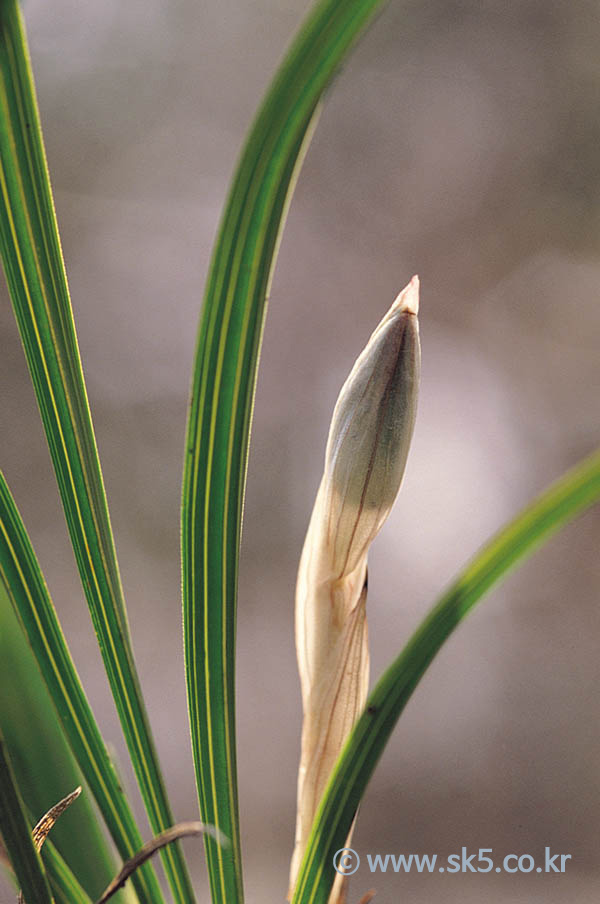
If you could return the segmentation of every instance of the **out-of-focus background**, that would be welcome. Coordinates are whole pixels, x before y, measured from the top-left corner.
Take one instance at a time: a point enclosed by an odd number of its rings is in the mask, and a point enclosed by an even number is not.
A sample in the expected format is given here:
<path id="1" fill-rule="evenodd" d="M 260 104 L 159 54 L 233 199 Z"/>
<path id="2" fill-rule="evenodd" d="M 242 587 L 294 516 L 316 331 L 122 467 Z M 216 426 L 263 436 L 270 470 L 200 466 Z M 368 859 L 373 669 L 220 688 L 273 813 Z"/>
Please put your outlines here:
<path id="1" fill-rule="evenodd" d="M 329 95 L 292 204 L 272 291 L 256 402 L 243 541 L 238 640 L 240 794 L 248 901 L 283 902 L 293 835 L 300 706 L 292 629 L 295 570 L 320 473 L 329 418 L 337 392 L 368 335 L 399 290 L 416 271 L 421 275 L 423 371 L 418 420 L 403 491 L 371 555 L 369 601 L 373 675 L 379 675 L 444 586 L 481 543 L 535 494 L 598 443 L 600 339 L 599 9 L 592 0 L 390 1 L 339 77 Z M 307 6 L 306 0 L 106 0 L 102 3 L 26 0 L 24 8 L 79 338 L 111 510 L 139 668 L 176 815 L 181 820 L 197 816 L 183 677 L 179 576 L 179 497 L 186 406 L 195 333 L 212 242 L 232 169 L 257 103 Z M 354 839 L 364 864 L 352 881 L 350 903 L 375 886 L 381 902 L 595 902 L 600 875 L 599 650 L 600 520 L 596 509 L 563 532 L 487 600 L 452 637 L 416 692 L 369 787 Z M 32 537 L 96 715 L 123 764 L 127 758 L 70 549 L 26 367 L 6 293 L 2 285 L 0 379 L 1 463 Z M 366 852 L 452 854 L 464 847 L 509 854 L 571 853 L 565 875 L 370 875 Z M 208 900 L 202 845 L 187 844 L 200 901 Z"/>

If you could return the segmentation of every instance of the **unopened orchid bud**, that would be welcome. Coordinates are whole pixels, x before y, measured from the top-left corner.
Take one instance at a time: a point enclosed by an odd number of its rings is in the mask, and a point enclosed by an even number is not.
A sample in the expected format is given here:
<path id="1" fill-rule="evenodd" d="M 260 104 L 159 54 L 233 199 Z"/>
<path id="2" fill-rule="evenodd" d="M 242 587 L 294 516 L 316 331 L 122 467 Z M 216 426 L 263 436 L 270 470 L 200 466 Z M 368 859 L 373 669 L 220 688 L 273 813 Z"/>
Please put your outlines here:
<path id="1" fill-rule="evenodd" d="M 344 384 L 334 410 L 326 451 L 324 474 L 317 495 L 300 562 L 296 592 L 296 644 L 303 700 L 302 752 L 299 770 L 296 839 L 290 874 L 290 897 L 293 890 L 312 824 L 331 770 L 353 725 L 364 706 L 368 692 L 369 662 L 366 610 L 368 549 L 391 510 L 402 480 L 415 422 L 420 366 L 418 322 L 419 284 L 416 275 L 395 301 L 371 337 Z M 342 877 L 336 879 L 329 904 L 342 902 Z"/>
<path id="2" fill-rule="evenodd" d="M 420 352 L 418 322 L 419 284 L 416 275 L 397 298 L 373 334 L 354 366 L 342 389 L 334 410 L 327 446 L 324 478 L 329 496 L 329 543 L 332 549 L 332 562 L 341 575 L 351 572 L 378 532 L 390 512 L 402 481 L 415 422 L 420 368 Z"/>

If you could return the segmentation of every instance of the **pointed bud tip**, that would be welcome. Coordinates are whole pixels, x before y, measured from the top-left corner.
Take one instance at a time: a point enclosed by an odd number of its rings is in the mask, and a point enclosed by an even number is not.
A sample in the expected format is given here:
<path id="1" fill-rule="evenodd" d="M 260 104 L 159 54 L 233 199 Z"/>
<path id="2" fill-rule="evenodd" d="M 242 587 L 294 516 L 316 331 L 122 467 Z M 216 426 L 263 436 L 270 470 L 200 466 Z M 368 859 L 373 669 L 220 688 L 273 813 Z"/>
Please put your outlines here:
<path id="1" fill-rule="evenodd" d="M 418 275 L 414 275 L 408 284 L 399 294 L 393 304 L 391 309 L 394 313 L 399 312 L 406 312 L 412 314 L 417 315 L 419 310 L 419 279 Z"/>

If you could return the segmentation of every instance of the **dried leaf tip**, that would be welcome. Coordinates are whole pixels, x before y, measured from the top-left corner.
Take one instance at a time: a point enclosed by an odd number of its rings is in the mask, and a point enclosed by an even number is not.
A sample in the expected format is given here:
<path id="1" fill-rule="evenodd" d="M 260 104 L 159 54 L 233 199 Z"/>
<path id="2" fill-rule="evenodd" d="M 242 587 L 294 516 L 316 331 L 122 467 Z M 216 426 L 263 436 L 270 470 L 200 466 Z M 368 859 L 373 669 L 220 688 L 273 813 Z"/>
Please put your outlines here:
<path id="1" fill-rule="evenodd" d="M 73 791 L 52 807 L 38 822 L 32 830 L 32 838 L 35 846 L 38 852 L 40 851 L 51 830 L 60 816 L 80 795 L 83 787 L 79 786 Z M 22 891 L 18 893 L 17 904 L 25 904 Z"/>
<path id="2" fill-rule="evenodd" d="M 50 831 L 53 827 L 59 817 L 80 795 L 82 791 L 81 785 L 52 807 L 38 822 L 32 831 L 32 835 L 34 843 L 39 852 Z"/>

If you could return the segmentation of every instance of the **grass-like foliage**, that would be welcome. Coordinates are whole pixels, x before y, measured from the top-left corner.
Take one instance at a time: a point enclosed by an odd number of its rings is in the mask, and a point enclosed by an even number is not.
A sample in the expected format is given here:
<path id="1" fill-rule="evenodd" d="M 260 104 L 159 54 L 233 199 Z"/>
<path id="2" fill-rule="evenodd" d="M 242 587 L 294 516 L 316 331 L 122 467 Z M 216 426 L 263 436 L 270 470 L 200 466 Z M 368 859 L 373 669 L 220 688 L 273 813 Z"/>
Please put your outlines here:
<path id="1" fill-rule="evenodd" d="M 0 249 L 7 282 L 47 440 L 74 553 L 109 682 L 152 831 L 166 841 L 146 848 L 78 677 L 27 532 L 5 480 L 0 478 L 0 631 L 10 624 L 26 638 L 55 710 L 53 728 L 97 809 L 126 865 L 122 876 L 131 878 L 119 900 L 155 904 L 165 900 L 153 866 L 138 852 L 159 849 L 172 897 L 179 904 L 192 904 L 194 894 L 175 828 L 136 670 L 107 503 L 76 337 L 24 29 L 17 0 L 0 0 Z M 383 0 L 323 0 L 309 14 L 272 82 L 243 148 L 217 235 L 200 318 L 185 453 L 182 508 L 182 569 L 185 663 L 192 743 L 201 821 L 210 829 L 204 836 L 213 904 L 243 904 L 243 888 L 237 793 L 235 721 L 235 635 L 239 548 L 253 399 L 268 292 L 284 220 L 300 165 L 327 86 Z M 326 904 L 334 878 L 331 856 L 347 837 L 364 790 L 405 703 L 444 641 L 488 590 L 556 530 L 600 497 L 600 455 L 578 465 L 519 515 L 470 561 L 375 687 L 334 768 L 315 818 L 293 896 L 293 904 Z M 88 902 L 98 898 L 103 880 L 74 861 L 68 845 L 44 844 L 42 860 L 30 833 L 39 815 L 28 811 L 29 790 L 11 764 L 11 750 L 41 764 L 44 747 L 30 744 L 25 752 L 5 726 L 0 742 L 0 830 L 15 879 L 28 904 Z M 94 812 L 82 809 L 82 831 L 98 831 Z M 105 865 L 112 861 L 99 842 L 98 859 Z"/>

